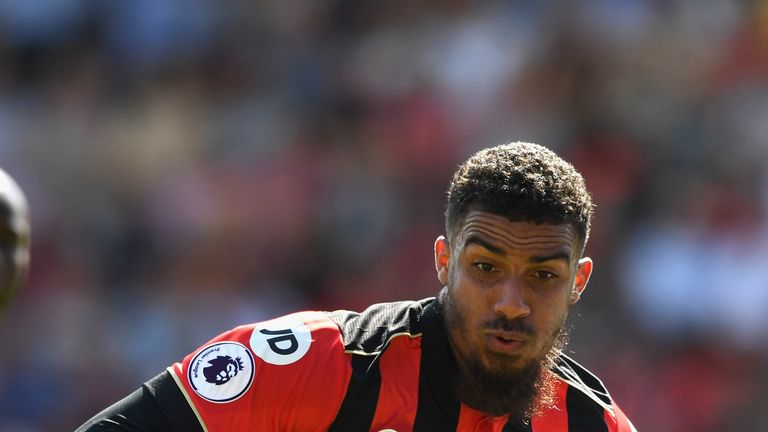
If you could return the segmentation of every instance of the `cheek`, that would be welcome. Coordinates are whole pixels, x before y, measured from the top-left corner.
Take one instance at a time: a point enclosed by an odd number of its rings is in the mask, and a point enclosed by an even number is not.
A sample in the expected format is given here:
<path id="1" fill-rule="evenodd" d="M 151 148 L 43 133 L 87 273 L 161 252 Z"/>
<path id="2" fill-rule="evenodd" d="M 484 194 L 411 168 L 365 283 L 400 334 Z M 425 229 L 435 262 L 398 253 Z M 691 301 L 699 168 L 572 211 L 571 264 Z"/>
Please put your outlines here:
<path id="1" fill-rule="evenodd" d="M 471 322 L 478 308 L 480 307 L 483 300 L 481 297 L 481 292 L 475 288 L 471 280 L 466 275 L 459 272 L 451 272 L 449 288 L 449 294 L 451 298 L 453 308 L 455 312 L 461 319 L 463 323 Z"/>
<path id="2" fill-rule="evenodd" d="M 472 329 L 476 324 L 472 294 L 464 287 L 454 284 L 449 287 L 445 305 L 446 315 L 450 329 L 454 339 L 458 342 L 465 344 L 471 339 Z"/>
<path id="3" fill-rule="evenodd" d="M 540 330 L 540 335 L 542 342 L 546 342 L 556 335 L 559 334 L 565 324 L 570 307 L 570 302 L 566 300 L 566 301 L 549 308 L 546 312 L 541 315 L 538 323 L 537 323 Z"/>
<path id="4" fill-rule="evenodd" d="M 534 296 L 532 300 L 536 305 L 535 309 L 542 311 L 543 315 L 547 315 L 553 317 L 558 317 L 567 313 L 572 306 L 573 302 L 573 285 L 571 283 L 554 285 L 540 289 L 533 289 Z"/>

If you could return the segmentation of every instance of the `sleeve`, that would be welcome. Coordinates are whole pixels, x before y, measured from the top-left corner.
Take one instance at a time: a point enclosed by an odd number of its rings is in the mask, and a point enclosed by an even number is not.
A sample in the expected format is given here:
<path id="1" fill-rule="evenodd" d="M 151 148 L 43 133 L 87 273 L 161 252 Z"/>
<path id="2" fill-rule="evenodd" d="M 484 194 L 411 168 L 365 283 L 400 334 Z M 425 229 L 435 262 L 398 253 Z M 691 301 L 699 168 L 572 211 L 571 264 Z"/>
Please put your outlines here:
<path id="1" fill-rule="evenodd" d="M 165 371 L 146 383 L 134 392 L 96 415 L 76 430 L 76 432 L 127 432 L 150 431 L 177 431 L 202 432 L 200 424 L 168 371 Z"/>
<path id="2" fill-rule="evenodd" d="M 202 427 L 206 431 L 314 431 L 327 429 L 335 419 L 344 398 L 351 374 L 351 357 L 345 353 L 341 334 L 337 326 L 322 312 L 301 312 L 265 322 L 238 327 L 215 338 L 168 369 Z"/>

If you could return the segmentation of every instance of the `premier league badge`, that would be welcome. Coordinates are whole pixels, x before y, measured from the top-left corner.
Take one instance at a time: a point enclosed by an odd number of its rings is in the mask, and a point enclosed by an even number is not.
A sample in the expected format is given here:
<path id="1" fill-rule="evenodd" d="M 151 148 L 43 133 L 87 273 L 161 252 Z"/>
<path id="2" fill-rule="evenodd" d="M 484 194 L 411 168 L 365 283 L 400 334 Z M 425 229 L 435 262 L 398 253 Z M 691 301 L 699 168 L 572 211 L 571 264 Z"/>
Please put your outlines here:
<path id="1" fill-rule="evenodd" d="M 254 376 L 254 358 L 249 349 L 237 342 L 218 342 L 205 347 L 197 353 L 190 363 L 187 375 L 190 385 L 198 395 L 208 401 L 216 403 L 225 403 L 233 401 L 242 396 L 251 386 Z"/>

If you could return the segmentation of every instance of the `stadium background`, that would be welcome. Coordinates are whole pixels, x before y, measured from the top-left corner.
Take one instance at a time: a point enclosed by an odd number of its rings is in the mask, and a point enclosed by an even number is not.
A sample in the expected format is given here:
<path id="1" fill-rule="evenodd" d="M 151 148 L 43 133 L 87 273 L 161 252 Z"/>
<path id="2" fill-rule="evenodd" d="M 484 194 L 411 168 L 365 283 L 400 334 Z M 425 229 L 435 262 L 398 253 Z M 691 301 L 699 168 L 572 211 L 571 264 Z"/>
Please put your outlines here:
<path id="1" fill-rule="evenodd" d="M 0 431 L 67 431 L 216 334 L 232 326 L 306 308 L 359 308 L 371 302 L 429 296 L 438 290 L 431 257 L 432 239 L 441 232 L 444 189 L 457 163 L 479 148 L 512 140 L 536 141 L 559 151 L 583 171 L 598 204 L 589 254 L 597 261 L 593 281 L 574 313 L 571 352 L 602 377 L 641 432 L 754 431 L 768 425 L 768 102 L 768 3 L 764 1 L 635 0 L 529 1 L 256 2 L 241 0 L 29 0 L 0 2 L 0 164 L 19 180 L 31 203 L 33 226 L 32 270 L 27 290 L 0 319 Z"/>

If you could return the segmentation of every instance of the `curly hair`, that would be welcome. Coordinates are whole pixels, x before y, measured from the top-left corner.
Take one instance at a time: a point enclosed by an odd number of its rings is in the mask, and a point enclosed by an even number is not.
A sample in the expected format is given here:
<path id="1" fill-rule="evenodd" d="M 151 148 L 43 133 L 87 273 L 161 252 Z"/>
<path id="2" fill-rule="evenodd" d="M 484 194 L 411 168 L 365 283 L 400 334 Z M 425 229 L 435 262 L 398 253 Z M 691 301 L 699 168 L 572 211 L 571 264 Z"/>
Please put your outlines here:
<path id="1" fill-rule="evenodd" d="M 577 230 L 580 253 L 584 248 L 588 239 L 593 205 L 582 176 L 573 166 L 545 147 L 533 143 L 515 142 L 481 150 L 460 165 L 453 178 L 448 189 L 445 215 L 447 236 L 451 241 L 458 232 L 463 219 L 470 210 L 479 210 L 507 217 L 510 221 L 527 221 L 537 223 L 570 224 Z"/>

